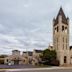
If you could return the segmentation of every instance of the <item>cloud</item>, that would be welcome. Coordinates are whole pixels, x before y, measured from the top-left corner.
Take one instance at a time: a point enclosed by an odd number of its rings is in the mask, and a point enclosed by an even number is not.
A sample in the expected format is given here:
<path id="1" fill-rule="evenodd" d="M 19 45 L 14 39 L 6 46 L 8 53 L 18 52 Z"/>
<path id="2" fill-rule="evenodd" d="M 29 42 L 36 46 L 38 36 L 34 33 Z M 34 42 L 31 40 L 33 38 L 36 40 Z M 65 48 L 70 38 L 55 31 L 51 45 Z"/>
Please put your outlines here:
<path id="1" fill-rule="evenodd" d="M 71 41 L 72 34 L 71 36 L 72 32 L 71 25 L 72 14 L 71 10 L 72 11 L 71 5 L 72 1 L 70 0 L 71 1 L 61 0 L 10 0 L 12 1 L 8 0 L 0 0 L 0 52 L 1 50 L 0 54 L 6 53 L 4 54 L 10 54 L 12 50 L 17 49 L 21 51 L 26 50 L 33 50 L 34 48 L 39 49 L 43 49 L 47 48 L 50 43 L 52 44 L 53 40 L 52 38 L 53 38 L 52 32 L 53 28 L 52 29 L 53 24 L 52 21 L 55 16 L 56 18 L 56 16 L 61 5 L 62 5 L 63 8 L 65 12 L 65 14 L 69 16 L 70 18 L 70 44 L 72 44 L 72 39 Z"/>
<path id="2" fill-rule="evenodd" d="M 24 7 L 29 7 L 29 5 L 27 4 L 25 4 Z"/>

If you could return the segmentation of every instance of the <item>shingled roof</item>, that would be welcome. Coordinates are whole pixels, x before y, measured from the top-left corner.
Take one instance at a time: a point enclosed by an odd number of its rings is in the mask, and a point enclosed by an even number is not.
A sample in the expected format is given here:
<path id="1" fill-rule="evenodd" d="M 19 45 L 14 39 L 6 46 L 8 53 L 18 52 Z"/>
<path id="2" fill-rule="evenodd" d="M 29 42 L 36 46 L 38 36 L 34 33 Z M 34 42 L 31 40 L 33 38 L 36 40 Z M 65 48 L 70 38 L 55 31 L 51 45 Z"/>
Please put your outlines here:
<path id="1" fill-rule="evenodd" d="M 62 21 L 64 24 L 68 24 L 67 20 L 68 18 L 67 19 L 63 11 L 62 7 L 61 7 L 56 18 L 55 20 L 54 18 L 55 22 L 54 25 L 58 24 L 58 19 L 61 14 L 62 17 Z"/>

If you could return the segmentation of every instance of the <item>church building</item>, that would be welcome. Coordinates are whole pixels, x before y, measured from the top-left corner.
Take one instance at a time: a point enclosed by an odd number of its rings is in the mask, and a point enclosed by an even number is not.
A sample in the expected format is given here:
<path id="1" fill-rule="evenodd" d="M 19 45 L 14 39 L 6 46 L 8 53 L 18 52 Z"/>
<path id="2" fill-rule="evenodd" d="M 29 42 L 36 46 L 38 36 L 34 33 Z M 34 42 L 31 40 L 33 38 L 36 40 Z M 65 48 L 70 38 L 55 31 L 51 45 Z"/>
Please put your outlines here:
<path id="1" fill-rule="evenodd" d="M 72 51 L 69 46 L 69 18 L 65 16 L 65 15 L 62 8 L 61 7 L 56 18 L 53 19 L 53 48 L 56 50 L 57 54 L 57 59 L 59 60 L 60 64 L 61 65 L 65 65 L 66 64 L 67 65 L 72 64 L 72 58 L 71 60 L 72 56 L 71 58 L 72 52 Z"/>
<path id="2" fill-rule="evenodd" d="M 57 61 L 58 59 L 61 66 L 64 65 L 71 65 L 72 63 L 72 46 L 69 46 L 69 18 L 65 16 L 65 15 L 62 8 L 60 8 L 59 13 L 58 11 L 57 18 L 56 16 L 53 20 L 53 46 L 49 46 L 50 51 L 51 50 L 55 50 L 57 54 Z M 3 59 L 5 64 L 9 64 L 13 65 L 18 64 L 30 64 L 37 65 L 41 60 L 40 56 L 42 53 L 42 51 L 40 50 L 35 50 L 32 52 L 23 52 L 22 56 L 20 53 L 21 52 L 17 50 L 13 50 L 12 53 L 12 55 L 10 55 L 4 59 Z"/>

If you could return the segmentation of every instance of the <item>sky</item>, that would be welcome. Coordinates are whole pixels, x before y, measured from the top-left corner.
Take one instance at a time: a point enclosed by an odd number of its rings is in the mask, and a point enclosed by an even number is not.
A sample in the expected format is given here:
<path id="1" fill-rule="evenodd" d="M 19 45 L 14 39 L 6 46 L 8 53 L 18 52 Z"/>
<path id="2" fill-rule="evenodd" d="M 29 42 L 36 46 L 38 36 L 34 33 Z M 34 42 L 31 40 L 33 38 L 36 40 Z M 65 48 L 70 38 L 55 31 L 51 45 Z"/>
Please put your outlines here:
<path id="1" fill-rule="evenodd" d="M 72 45 L 72 0 L 0 0 L 0 54 L 11 54 L 12 49 L 13 50 L 17 50 L 15 49 L 22 51 L 29 51 L 35 49 L 43 49 L 48 48 L 49 44 L 53 45 L 52 44 L 53 40 L 53 18 L 56 17 L 58 12 L 61 6 L 63 8 L 65 15 L 69 17 L 70 21 L 70 45 Z"/>

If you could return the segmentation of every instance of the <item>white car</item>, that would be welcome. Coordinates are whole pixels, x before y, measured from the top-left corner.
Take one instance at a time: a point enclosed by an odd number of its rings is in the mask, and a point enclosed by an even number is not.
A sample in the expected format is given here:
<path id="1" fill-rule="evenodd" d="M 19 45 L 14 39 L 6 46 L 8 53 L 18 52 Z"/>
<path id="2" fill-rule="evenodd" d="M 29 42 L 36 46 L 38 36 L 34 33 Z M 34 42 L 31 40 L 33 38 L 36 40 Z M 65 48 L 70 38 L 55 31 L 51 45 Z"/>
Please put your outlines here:
<path id="1" fill-rule="evenodd" d="M 8 65 L 11 65 L 11 63 L 8 63 Z"/>

